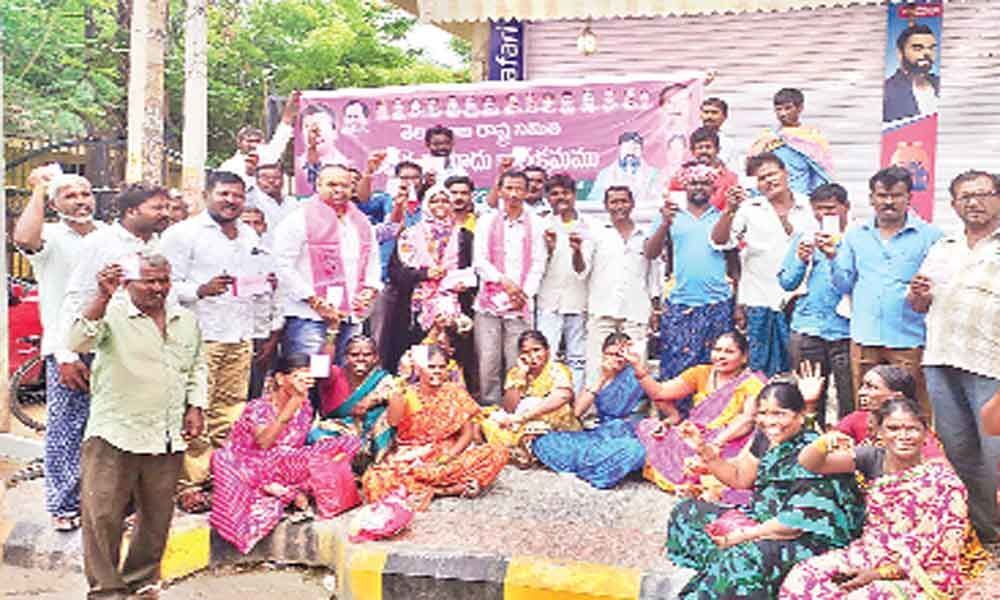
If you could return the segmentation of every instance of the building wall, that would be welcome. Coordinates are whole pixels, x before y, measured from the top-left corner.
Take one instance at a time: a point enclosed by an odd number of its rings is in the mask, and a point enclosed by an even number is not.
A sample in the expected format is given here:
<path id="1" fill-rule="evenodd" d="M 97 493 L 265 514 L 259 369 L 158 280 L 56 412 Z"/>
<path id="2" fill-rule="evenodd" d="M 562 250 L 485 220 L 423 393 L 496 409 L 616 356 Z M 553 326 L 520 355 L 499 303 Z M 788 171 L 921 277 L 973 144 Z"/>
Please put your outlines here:
<path id="1" fill-rule="evenodd" d="M 660 72 L 686 68 L 717 69 L 718 75 L 704 93 L 724 98 L 730 104 L 730 118 L 723 130 L 742 148 L 747 148 L 760 130 L 774 122 L 770 99 L 780 87 L 799 87 L 807 95 L 803 122 L 821 127 L 832 143 L 837 178 L 850 192 L 856 219 L 871 215 L 867 202 L 867 178 L 878 168 L 886 22 L 886 7 L 875 5 L 781 12 L 594 21 L 591 26 L 598 39 L 598 52 L 586 58 L 576 50 L 576 39 L 584 24 L 581 20 L 529 23 L 526 36 L 526 66 L 529 79 Z M 1000 3 L 982 0 L 945 4 L 935 220 L 950 231 L 959 225 L 948 203 L 947 184 L 954 175 L 973 166 L 1000 173 L 1000 26 Z"/>

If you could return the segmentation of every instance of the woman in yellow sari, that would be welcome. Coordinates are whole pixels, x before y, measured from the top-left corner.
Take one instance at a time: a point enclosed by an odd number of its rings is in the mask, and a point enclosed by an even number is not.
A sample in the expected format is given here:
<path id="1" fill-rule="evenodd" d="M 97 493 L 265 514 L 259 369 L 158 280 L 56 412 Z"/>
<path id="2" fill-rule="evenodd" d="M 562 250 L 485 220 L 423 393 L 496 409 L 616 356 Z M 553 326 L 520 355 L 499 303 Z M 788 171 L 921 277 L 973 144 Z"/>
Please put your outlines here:
<path id="1" fill-rule="evenodd" d="M 388 422 L 397 429 L 397 448 L 381 462 L 369 468 L 361 479 L 365 501 L 376 502 L 395 492 L 402 493 L 412 508 L 423 510 L 435 496 L 451 496 L 474 497 L 494 481 L 507 462 L 507 450 L 499 445 L 474 443 L 475 428 L 473 422 L 480 409 L 463 386 L 449 381 L 446 376 L 447 356 L 438 346 L 428 348 L 426 365 L 418 365 L 419 383 L 401 385 L 399 391 L 389 400 Z"/>
<path id="2" fill-rule="evenodd" d="M 509 370 L 506 377 L 502 409 L 490 408 L 484 410 L 480 426 L 487 441 L 504 445 L 510 449 L 511 461 L 518 466 L 528 466 L 534 462 L 530 443 L 540 435 L 553 431 L 579 431 L 582 427 L 573 410 L 573 374 L 566 365 L 552 360 L 547 340 L 538 330 L 529 330 L 521 334 L 518 339 L 519 356 L 517 365 Z"/>

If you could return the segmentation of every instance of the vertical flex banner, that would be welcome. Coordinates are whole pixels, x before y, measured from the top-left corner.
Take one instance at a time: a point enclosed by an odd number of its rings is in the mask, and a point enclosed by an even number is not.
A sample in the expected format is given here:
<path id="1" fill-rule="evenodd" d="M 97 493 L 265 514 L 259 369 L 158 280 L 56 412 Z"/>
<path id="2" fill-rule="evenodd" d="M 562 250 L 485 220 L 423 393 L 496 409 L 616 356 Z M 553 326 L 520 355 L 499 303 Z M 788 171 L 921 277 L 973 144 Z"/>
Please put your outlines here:
<path id="1" fill-rule="evenodd" d="M 933 216 L 938 115 L 938 104 L 940 89 L 940 47 L 943 11 L 943 5 L 941 1 L 905 2 L 892 1 L 888 5 L 888 35 L 885 66 L 881 155 L 881 166 L 897 165 L 908 169 L 914 178 L 912 206 L 923 219 L 930 221 Z"/>
<path id="2" fill-rule="evenodd" d="M 524 66 L 524 28 L 523 23 L 514 19 L 490 20 L 489 54 L 488 59 L 488 81 L 519 81 L 525 79 Z"/>

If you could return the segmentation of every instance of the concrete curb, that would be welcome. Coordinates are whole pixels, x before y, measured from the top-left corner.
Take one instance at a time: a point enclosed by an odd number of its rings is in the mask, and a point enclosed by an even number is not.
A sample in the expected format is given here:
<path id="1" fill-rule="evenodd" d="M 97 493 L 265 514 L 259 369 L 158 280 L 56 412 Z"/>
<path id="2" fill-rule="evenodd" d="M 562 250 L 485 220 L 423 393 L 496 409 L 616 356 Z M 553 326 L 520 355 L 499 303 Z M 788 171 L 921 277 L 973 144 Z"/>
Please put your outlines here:
<path id="1" fill-rule="evenodd" d="M 331 568 L 337 574 L 337 599 L 342 600 L 647 600 L 675 598 L 687 576 L 680 574 L 671 575 L 591 563 L 559 561 L 529 556 L 505 556 L 419 547 L 402 542 L 350 543 L 347 536 L 347 518 L 294 524 L 283 522 L 247 555 L 242 555 L 210 528 L 206 516 L 184 515 L 174 519 L 161 567 L 162 579 L 170 581 L 212 567 L 271 562 Z M 80 571 L 82 567 L 82 551 L 79 533 L 56 533 L 45 522 L 0 522 L 0 545 L 3 563 L 24 567 Z"/>
<path id="2" fill-rule="evenodd" d="M 28 438 L 9 433 L 0 433 L 0 457 L 5 457 L 20 462 L 29 462 L 44 456 L 44 442 L 40 439 L 36 439 Z"/>

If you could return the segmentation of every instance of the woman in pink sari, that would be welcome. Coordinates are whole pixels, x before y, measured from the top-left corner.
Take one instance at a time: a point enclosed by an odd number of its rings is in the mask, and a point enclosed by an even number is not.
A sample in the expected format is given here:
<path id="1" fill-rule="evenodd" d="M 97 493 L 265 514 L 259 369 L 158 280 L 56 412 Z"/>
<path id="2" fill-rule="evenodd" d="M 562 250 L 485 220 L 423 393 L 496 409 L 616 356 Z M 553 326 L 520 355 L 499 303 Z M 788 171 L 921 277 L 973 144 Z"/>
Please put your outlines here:
<path id="1" fill-rule="evenodd" d="M 810 471 L 828 475 L 859 472 L 867 482 L 866 518 L 862 536 L 845 548 L 810 558 L 793 568 L 782 585 L 780 597 L 787 600 L 837 598 L 877 600 L 900 598 L 927 598 L 933 600 L 958 597 L 968 582 L 969 575 L 977 575 L 985 566 L 988 555 L 967 555 L 966 535 L 969 525 L 966 488 L 946 460 L 924 458 L 922 451 L 929 429 L 927 419 L 913 399 L 900 398 L 887 401 L 876 413 L 876 423 L 885 447 L 841 445 L 843 434 L 837 431 L 825 434 L 800 451 L 798 462 Z"/>
<path id="2" fill-rule="evenodd" d="M 636 433 L 648 453 L 643 475 L 668 492 L 718 500 L 721 493 L 726 501 L 735 503 L 748 498 L 748 493 L 727 490 L 703 469 L 693 448 L 683 440 L 680 427 L 681 417 L 674 403 L 693 394 L 693 405 L 684 423 L 698 428 L 707 442 L 719 448 L 723 458 L 734 458 L 751 439 L 756 411 L 756 397 L 766 382 L 765 378 L 747 367 L 749 354 L 747 339 L 740 333 L 735 331 L 724 334 L 717 339 L 711 352 L 711 364 L 692 367 L 668 382 L 657 382 L 645 370 L 634 356 L 630 358 L 641 386 L 658 408 L 668 415 L 665 420 L 650 418 L 639 422 Z"/>
<path id="3" fill-rule="evenodd" d="M 308 397 L 308 392 L 313 383 L 309 370 L 309 355 L 291 354 L 280 359 L 274 373 L 277 388 L 273 393 L 249 402 L 232 429 L 226 444 L 212 455 L 212 469 L 214 484 L 210 525 L 242 553 L 247 553 L 279 523 L 289 505 L 303 511 L 309 508 L 309 496 L 313 491 L 313 479 L 325 476 L 325 469 L 350 468 L 350 462 L 361 444 L 356 436 L 326 437 L 309 446 L 304 445 L 312 423 L 313 412 Z"/>

